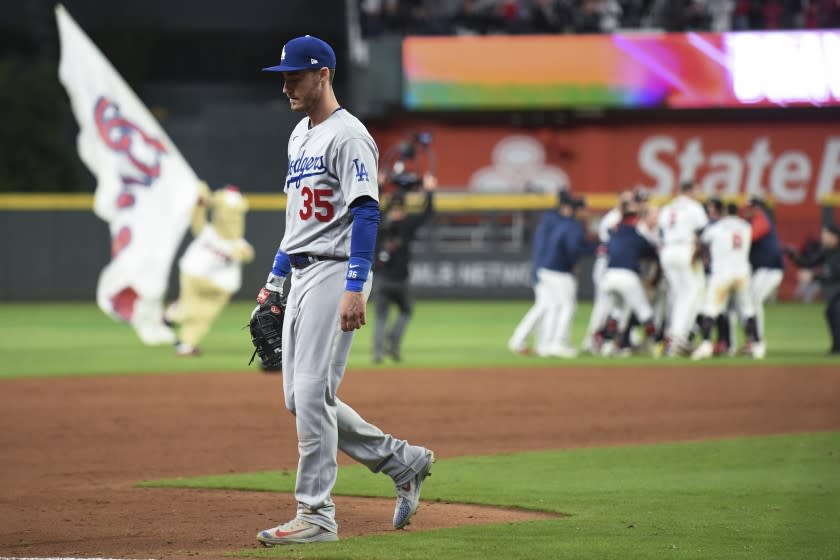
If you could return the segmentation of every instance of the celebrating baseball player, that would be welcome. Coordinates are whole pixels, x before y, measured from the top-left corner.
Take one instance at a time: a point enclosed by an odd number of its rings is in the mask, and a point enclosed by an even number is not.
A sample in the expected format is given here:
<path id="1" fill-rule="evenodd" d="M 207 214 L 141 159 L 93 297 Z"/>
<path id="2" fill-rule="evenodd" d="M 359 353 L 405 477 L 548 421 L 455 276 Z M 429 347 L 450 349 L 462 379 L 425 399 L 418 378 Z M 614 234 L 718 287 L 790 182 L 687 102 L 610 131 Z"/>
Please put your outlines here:
<path id="1" fill-rule="evenodd" d="M 665 355 L 672 356 L 677 355 L 688 348 L 688 337 L 701 306 L 704 281 L 702 267 L 695 258 L 698 240 L 698 232 L 708 224 L 708 218 L 702 204 L 698 200 L 701 195 L 700 186 L 693 181 L 686 181 L 681 186 L 681 193 L 661 209 L 659 216 L 659 225 L 662 237 L 663 245 L 660 251 L 660 260 L 667 283 L 670 313 L 668 320 L 668 333 L 669 343 Z"/>
<path id="2" fill-rule="evenodd" d="M 601 282 L 607 269 L 607 246 L 611 233 L 621 220 L 621 204 L 632 201 L 634 197 L 632 191 L 626 190 L 620 193 L 615 207 L 610 209 L 601 219 L 597 229 L 599 245 L 596 251 L 596 257 L 593 263 L 592 273 L 593 289 L 593 304 L 585 337 L 581 349 L 586 352 L 595 352 L 600 342 L 597 338 L 599 331 L 606 320 L 609 309 L 608 299 L 604 297 L 601 288 Z"/>
<path id="3" fill-rule="evenodd" d="M 335 395 L 343 378 L 355 330 L 365 325 L 375 239 L 380 218 L 377 177 L 378 148 L 363 124 L 338 104 L 332 86 L 336 60 L 332 47 L 321 39 L 308 35 L 291 39 L 283 48 L 280 64 L 263 70 L 282 73 L 285 93 L 293 110 L 306 115 L 292 131 L 288 145 L 288 171 L 284 189 L 287 196 L 285 232 L 265 287 L 261 290 L 250 326 L 254 342 L 263 361 L 282 355 L 283 385 L 286 406 L 296 417 L 299 457 L 295 494 L 298 514 L 290 521 L 259 532 L 256 539 L 266 546 L 339 540 L 332 492 L 337 477 L 337 452 L 338 448 L 374 472 L 383 472 L 393 479 L 398 497 L 392 523 L 397 530 L 406 526 L 418 508 L 421 487 L 435 458 L 432 451 L 382 433 Z M 281 288 L 287 274 L 292 276 L 287 302 L 283 301 Z M 282 322 L 282 347 L 276 333 L 277 318 Z"/>
<path id="4" fill-rule="evenodd" d="M 587 250 L 584 225 L 575 217 L 575 211 L 585 206 L 583 199 L 573 197 L 566 191 L 561 191 L 558 210 L 548 210 L 542 216 L 535 233 L 533 263 L 536 275 L 535 302 L 517 326 L 508 344 L 510 350 L 517 353 L 528 353 L 527 339 L 534 330 L 539 330 L 536 352 L 539 356 L 570 358 L 577 356 L 577 350 L 569 345 L 570 329 L 576 306 L 577 283 L 574 271 L 577 261 Z"/>
<path id="5" fill-rule="evenodd" d="M 644 327 L 646 339 L 650 340 L 655 333 L 653 321 L 653 311 L 647 298 L 640 276 L 642 258 L 656 258 L 656 247 L 640 233 L 637 227 L 639 219 L 638 204 L 635 200 L 621 202 L 621 220 L 611 233 L 607 244 L 608 252 L 608 265 L 602 281 L 601 289 L 609 304 L 610 312 L 603 333 L 604 342 L 601 348 L 601 355 L 612 355 L 616 349 L 616 339 L 619 333 L 623 333 L 631 313 L 635 315 Z"/>
<path id="6" fill-rule="evenodd" d="M 654 313 L 654 324 L 656 328 L 656 342 L 661 343 L 664 337 L 667 315 L 667 284 L 662 275 L 662 268 L 657 254 L 655 258 L 647 258 L 642 260 L 641 267 L 641 277 Z M 659 207 L 649 202 L 646 191 L 637 191 L 636 200 L 642 200 L 639 222 L 637 228 L 641 235 L 659 249 L 661 241 L 661 235 L 658 223 Z M 656 350 L 662 350 L 661 344 Z"/>
<path id="7" fill-rule="evenodd" d="M 769 298 L 776 293 L 783 279 L 784 262 L 782 249 L 774 223 L 769 219 L 762 199 L 756 195 L 749 198 L 743 213 L 745 219 L 750 223 L 752 230 L 752 240 L 749 257 L 752 270 L 751 285 L 751 295 L 756 315 L 758 334 L 766 343 L 766 339 L 764 335 L 764 305 Z"/>
<path id="8" fill-rule="evenodd" d="M 750 264 L 749 259 L 751 240 L 751 228 L 749 223 L 737 216 L 738 208 L 734 203 L 727 206 L 727 215 L 723 217 L 723 203 L 718 199 L 711 199 L 707 204 L 708 215 L 712 222 L 701 234 L 701 242 L 708 247 L 710 260 L 710 274 L 703 307 L 701 328 L 703 340 L 690 356 L 695 360 L 709 358 L 714 354 L 714 348 L 710 339 L 710 332 L 717 317 L 725 310 L 730 297 L 734 297 L 735 303 L 749 342 L 749 349 L 755 359 L 763 358 L 766 350 L 764 344 L 759 341 L 750 291 Z"/>

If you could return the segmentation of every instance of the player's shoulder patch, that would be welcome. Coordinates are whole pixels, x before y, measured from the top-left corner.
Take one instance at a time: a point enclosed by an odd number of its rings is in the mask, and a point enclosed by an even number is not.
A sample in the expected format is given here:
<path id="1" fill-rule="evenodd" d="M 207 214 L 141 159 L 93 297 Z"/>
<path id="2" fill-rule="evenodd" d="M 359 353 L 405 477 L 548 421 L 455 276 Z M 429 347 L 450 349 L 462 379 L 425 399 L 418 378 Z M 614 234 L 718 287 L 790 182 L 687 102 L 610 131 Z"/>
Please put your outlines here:
<path id="1" fill-rule="evenodd" d="M 357 157 L 352 160 L 353 167 L 354 165 L 355 178 L 357 182 L 370 182 L 370 175 L 368 170 L 364 161 Z"/>

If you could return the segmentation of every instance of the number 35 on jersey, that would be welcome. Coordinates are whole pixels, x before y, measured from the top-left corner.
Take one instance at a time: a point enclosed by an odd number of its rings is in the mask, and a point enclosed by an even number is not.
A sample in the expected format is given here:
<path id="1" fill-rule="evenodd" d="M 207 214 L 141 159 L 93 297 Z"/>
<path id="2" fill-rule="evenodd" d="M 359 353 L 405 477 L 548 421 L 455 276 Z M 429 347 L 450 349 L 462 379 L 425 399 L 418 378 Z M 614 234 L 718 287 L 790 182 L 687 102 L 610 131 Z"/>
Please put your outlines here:
<path id="1" fill-rule="evenodd" d="M 301 188 L 300 193 L 302 200 L 302 206 L 299 212 L 299 216 L 304 222 L 313 218 L 321 222 L 329 222 L 335 215 L 334 207 L 330 200 L 333 191 L 329 188 L 313 188 L 307 185 Z"/>
<path id="2" fill-rule="evenodd" d="M 302 206 L 299 212 L 300 220 L 307 221 L 313 218 L 321 222 L 328 222 L 332 220 L 335 215 L 335 209 L 330 199 L 333 193 L 332 189 L 328 188 L 314 188 L 308 185 L 305 185 L 301 188 L 300 193 L 302 200 Z M 352 160 L 356 182 L 369 182 L 370 178 L 365 163 L 358 158 Z"/>

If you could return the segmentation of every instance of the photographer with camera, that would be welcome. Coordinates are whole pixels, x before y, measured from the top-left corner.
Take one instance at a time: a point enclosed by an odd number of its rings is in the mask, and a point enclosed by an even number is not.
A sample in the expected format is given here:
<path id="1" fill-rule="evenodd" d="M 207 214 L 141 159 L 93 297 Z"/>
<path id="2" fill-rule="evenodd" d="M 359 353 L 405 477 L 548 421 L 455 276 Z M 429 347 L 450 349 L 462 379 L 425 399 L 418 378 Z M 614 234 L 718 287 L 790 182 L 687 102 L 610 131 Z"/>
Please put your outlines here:
<path id="1" fill-rule="evenodd" d="M 393 194 L 384 213 L 377 238 L 377 254 L 374 279 L 375 322 L 373 352 L 373 362 L 380 363 L 386 354 L 396 361 L 401 361 L 401 344 L 403 335 L 411 316 L 413 305 L 409 292 L 409 265 L 411 257 L 411 244 L 418 229 L 434 214 L 433 194 L 437 186 L 437 179 L 432 173 L 426 173 L 422 179 L 412 173 L 407 179 L 405 175 L 395 175 L 392 179 L 400 189 Z M 409 214 L 406 209 L 405 192 L 421 185 L 425 194 L 423 210 L 417 214 Z M 388 325 L 389 310 L 392 304 L 396 305 L 398 312 L 392 324 Z"/>
<path id="2" fill-rule="evenodd" d="M 810 255 L 801 255 L 795 247 L 786 247 L 783 251 L 799 268 L 812 270 L 813 278 L 820 282 L 822 297 L 826 304 L 825 317 L 828 324 L 832 344 L 828 354 L 835 356 L 840 356 L 840 225 L 832 224 L 824 224 L 821 233 L 821 243 L 819 249 Z"/>

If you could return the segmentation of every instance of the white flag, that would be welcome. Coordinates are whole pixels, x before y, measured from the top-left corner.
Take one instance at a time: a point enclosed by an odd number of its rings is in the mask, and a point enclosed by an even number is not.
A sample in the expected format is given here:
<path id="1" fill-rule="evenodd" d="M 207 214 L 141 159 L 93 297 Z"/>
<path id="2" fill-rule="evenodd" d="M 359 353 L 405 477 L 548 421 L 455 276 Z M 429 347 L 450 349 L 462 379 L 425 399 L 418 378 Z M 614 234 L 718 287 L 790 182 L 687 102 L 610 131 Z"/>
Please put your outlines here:
<path id="1" fill-rule="evenodd" d="M 58 4 L 56 11 L 61 47 L 59 77 L 67 91 L 80 129 L 77 140 L 80 157 L 97 179 L 93 211 L 109 224 L 112 242 L 112 260 L 101 272 L 97 288 L 97 303 L 102 310 L 115 319 L 130 323 L 145 344 L 174 343 L 176 335 L 162 323 L 163 302 L 174 255 L 188 227 L 192 210 L 197 200 L 199 180 L 157 121 L 89 38 L 62 6 Z"/>

